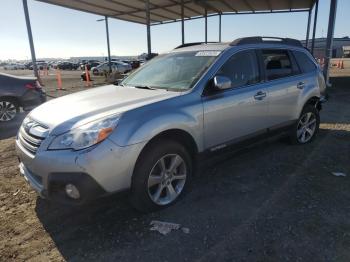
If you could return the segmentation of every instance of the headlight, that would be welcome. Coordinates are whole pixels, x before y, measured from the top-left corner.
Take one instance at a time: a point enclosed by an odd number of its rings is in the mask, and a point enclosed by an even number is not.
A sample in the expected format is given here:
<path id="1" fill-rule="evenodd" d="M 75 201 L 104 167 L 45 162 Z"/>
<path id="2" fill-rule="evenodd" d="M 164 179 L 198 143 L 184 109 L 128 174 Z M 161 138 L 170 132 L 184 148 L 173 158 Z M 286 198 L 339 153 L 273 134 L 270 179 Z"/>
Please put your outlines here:
<path id="1" fill-rule="evenodd" d="M 55 138 L 51 144 L 50 143 L 49 149 L 53 150 L 64 149 L 71 149 L 78 150 L 86 148 L 96 144 L 106 139 L 112 132 L 115 128 L 120 118 L 120 115 L 105 118 L 94 121 L 79 127 L 75 128 L 70 131 Z"/>

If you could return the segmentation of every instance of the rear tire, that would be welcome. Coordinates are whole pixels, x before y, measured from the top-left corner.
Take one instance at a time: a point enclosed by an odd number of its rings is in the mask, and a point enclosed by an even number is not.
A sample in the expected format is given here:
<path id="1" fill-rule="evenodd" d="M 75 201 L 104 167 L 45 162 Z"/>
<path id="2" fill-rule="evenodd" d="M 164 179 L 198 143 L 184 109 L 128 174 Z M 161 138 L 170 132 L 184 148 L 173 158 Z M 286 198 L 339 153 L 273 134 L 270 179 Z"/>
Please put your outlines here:
<path id="1" fill-rule="evenodd" d="M 0 122 L 5 122 L 13 120 L 17 115 L 19 112 L 19 106 L 16 100 L 15 99 L 7 98 L 0 98 Z"/>
<path id="2" fill-rule="evenodd" d="M 132 180 L 130 201 L 135 208 L 142 212 L 149 212 L 165 208 L 173 204 L 183 196 L 189 184 L 192 174 L 192 161 L 187 149 L 177 142 L 169 140 L 159 140 L 147 146 L 141 154 L 136 164 Z"/>
<path id="3" fill-rule="evenodd" d="M 309 104 L 308 104 L 306 105 L 305 105 L 301 113 L 299 118 L 296 123 L 293 127 L 290 133 L 289 139 L 292 144 L 298 144 L 300 145 L 312 142 L 316 135 L 317 135 L 319 128 L 320 120 L 319 111 L 313 105 Z"/>

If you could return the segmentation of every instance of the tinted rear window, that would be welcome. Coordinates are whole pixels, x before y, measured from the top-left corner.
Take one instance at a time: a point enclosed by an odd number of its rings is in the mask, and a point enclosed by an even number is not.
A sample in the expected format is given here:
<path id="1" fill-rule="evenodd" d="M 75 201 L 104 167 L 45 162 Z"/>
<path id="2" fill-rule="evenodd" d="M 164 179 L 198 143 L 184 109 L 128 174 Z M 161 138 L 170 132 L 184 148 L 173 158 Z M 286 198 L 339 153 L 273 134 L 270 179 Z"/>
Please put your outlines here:
<path id="1" fill-rule="evenodd" d="M 306 73 L 314 71 L 316 69 L 316 65 L 313 62 L 305 53 L 298 51 L 293 51 L 293 53 L 296 59 L 301 71 L 304 73 Z"/>
<path id="2" fill-rule="evenodd" d="M 290 76 L 294 74 L 292 66 L 292 63 L 287 50 L 262 50 L 262 55 L 265 68 L 268 80 L 272 80 Z"/>

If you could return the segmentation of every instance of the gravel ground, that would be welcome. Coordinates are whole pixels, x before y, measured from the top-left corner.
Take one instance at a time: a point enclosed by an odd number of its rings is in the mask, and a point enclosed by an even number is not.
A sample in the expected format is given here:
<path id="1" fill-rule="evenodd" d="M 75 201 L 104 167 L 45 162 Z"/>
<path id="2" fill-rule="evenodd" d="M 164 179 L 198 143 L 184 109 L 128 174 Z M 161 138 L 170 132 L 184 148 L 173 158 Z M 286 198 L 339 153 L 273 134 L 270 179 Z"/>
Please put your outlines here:
<path id="1" fill-rule="evenodd" d="M 72 208 L 40 200 L 19 175 L 14 148 L 14 139 L 9 132 L 0 143 L 0 261 L 65 261 L 270 261 L 350 261 L 350 255 L 350 97 L 350 78 L 338 78 L 333 80 L 334 86 L 330 92 L 331 100 L 325 105 L 321 115 L 322 125 L 318 136 L 313 143 L 303 146 L 290 146 L 281 138 L 268 139 L 238 153 L 230 153 L 210 159 L 203 164 L 194 179 L 190 192 L 177 204 L 165 210 L 149 214 L 140 214 L 129 206 L 126 195 L 118 195 L 95 201 L 85 206 Z M 164 236 L 155 231 L 150 231 L 151 220 L 178 223 L 190 230 L 187 234 L 180 230 L 173 231 Z M 331 172 L 344 172 L 346 177 L 335 177 Z M 7 128 L 1 125 L 0 134 Z"/>

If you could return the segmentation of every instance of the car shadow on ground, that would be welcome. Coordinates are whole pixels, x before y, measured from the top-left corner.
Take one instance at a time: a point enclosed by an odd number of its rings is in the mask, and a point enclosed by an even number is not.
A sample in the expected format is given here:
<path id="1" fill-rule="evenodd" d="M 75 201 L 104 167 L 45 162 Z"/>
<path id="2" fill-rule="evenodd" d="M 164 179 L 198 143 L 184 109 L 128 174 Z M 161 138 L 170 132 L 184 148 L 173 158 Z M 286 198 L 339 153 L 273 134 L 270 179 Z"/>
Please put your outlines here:
<path id="1" fill-rule="evenodd" d="M 127 195 L 117 195 L 97 200 L 87 205 L 78 207 L 67 207 L 37 199 L 36 212 L 45 229 L 50 235 L 59 251 L 66 260 L 80 260 L 89 259 L 106 260 L 177 261 L 186 258 L 190 261 L 201 258 L 205 261 L 212 261 L 217 257 L 211 253 L 224 248 L 228 256 L 218 257 L 218 262 L 234 255 L 230 249 L 234 250 L 244 258 L 255 253 L 255 257 L 268 258 L 290 255 L 293 260 L 296 255 L 313 260 L 315 255 L 312 251 L 330 243 L 322 243 L 320 237 L 326 237 L 324 232 L 308 231 L 314 222 L 321 227 L 330 227 L 329 222 L 324 218 L 319 218 L 319 214 L 332 211 L 332 197 L 315 196 L 320 194 L 317 188 L 328 182 L 327 196 L 331 196 L 337 193 L 347 191 L 345 187 L 335 189 L 334 177 L 330 176 L 332 162 L 329 157 L 322 154 L 323 142 L 327 139 L 350 139 L 350 131 L 326 130 L 321 129 L 317 141 L 304 147 L 296 146 L 286 147 L 285 140 L 266 141 L 239 153 L 227 153 L 199 169 L 200 173 L 193 178 L 191 190 L 180 202 L 167 209 L 149 214 L 142 214 L 134 210 L 129 204 Z M 185 234 L 180 231 L 164 236 L 149 230 L 151 220 L 158 220 L 178 223 L 190 229 L 190 234 Z M 276 242 L 277 237 L 291 243 L 292 251 Z M 311 169 L 319 160 L 327 166 L 326 170 Z M 338 233 L 345 228 L 350 230 L 350 223 L 345 221 L 334 231 Z M 305 238 L 310 239 L 309 243 L 304 243 L 310 251 L 296 244 Z M 338 215 L 342 220 L 349 215 L 349 211 L 340 210 Z M 259 240 L 254 240 L 256 231 L 266 232 Z M 316 180 L 321 173 L 323 183 Z M 289 232 L 288 226 L 292 227 L 294 231 Z M 289 234 L 282 238 L 283 231 Z M 170 250 L 166 247 L 177 247 Z M 348 160 L 342 159 L 343 164 Z M 350 186 L 347 180 L 345 185 Z"/>
<path id="2" fill-rule="evenodd" d="M 21 124 L 28 112 L 20 112 L 13 120 L 6 122 L 0 122 L 0 140 L 5 139 L 16 136 Z"/>
<path id="3" fill-rule="evenodd" d="M 134 210 L 129 204 L 127 195 L 116 195 L 94 201 L 84 206 L 68 207 L 46 201 L 38 198 L 36 205 L 36 213 L 46 231 L 65 260 L 83 261 L 87 260 L 142 261 L 226 261 L 230 260 L 267 261 L 347 261 L 350 255 L 348 247 L 350 231 L 349 212 L 348 204 L 350 200 L 350 179 L 346 177 L 335 177 L 331 172 L 343 172 L 350 175 L 349 152 L 350 130 L 338 129 L 333 123 L 350 124 L 350 90 L 340 89 L 331 92 L 332 100 L 325 106 L 321 129 L 314 142 L 303 146 L 295 146 L 287 145 L 284 139 L 268 139 L 240 152 L 226 153 L 203 162 L 192 182 L 189 192 L 176 204 L 164 210 L 148 214 L 142 214 Z M 150 230 L 151 220 L 157 220 L 178 223 L 191 231 L 187 234 L 180 230 L 172 232 L 165 236 Z"/>

